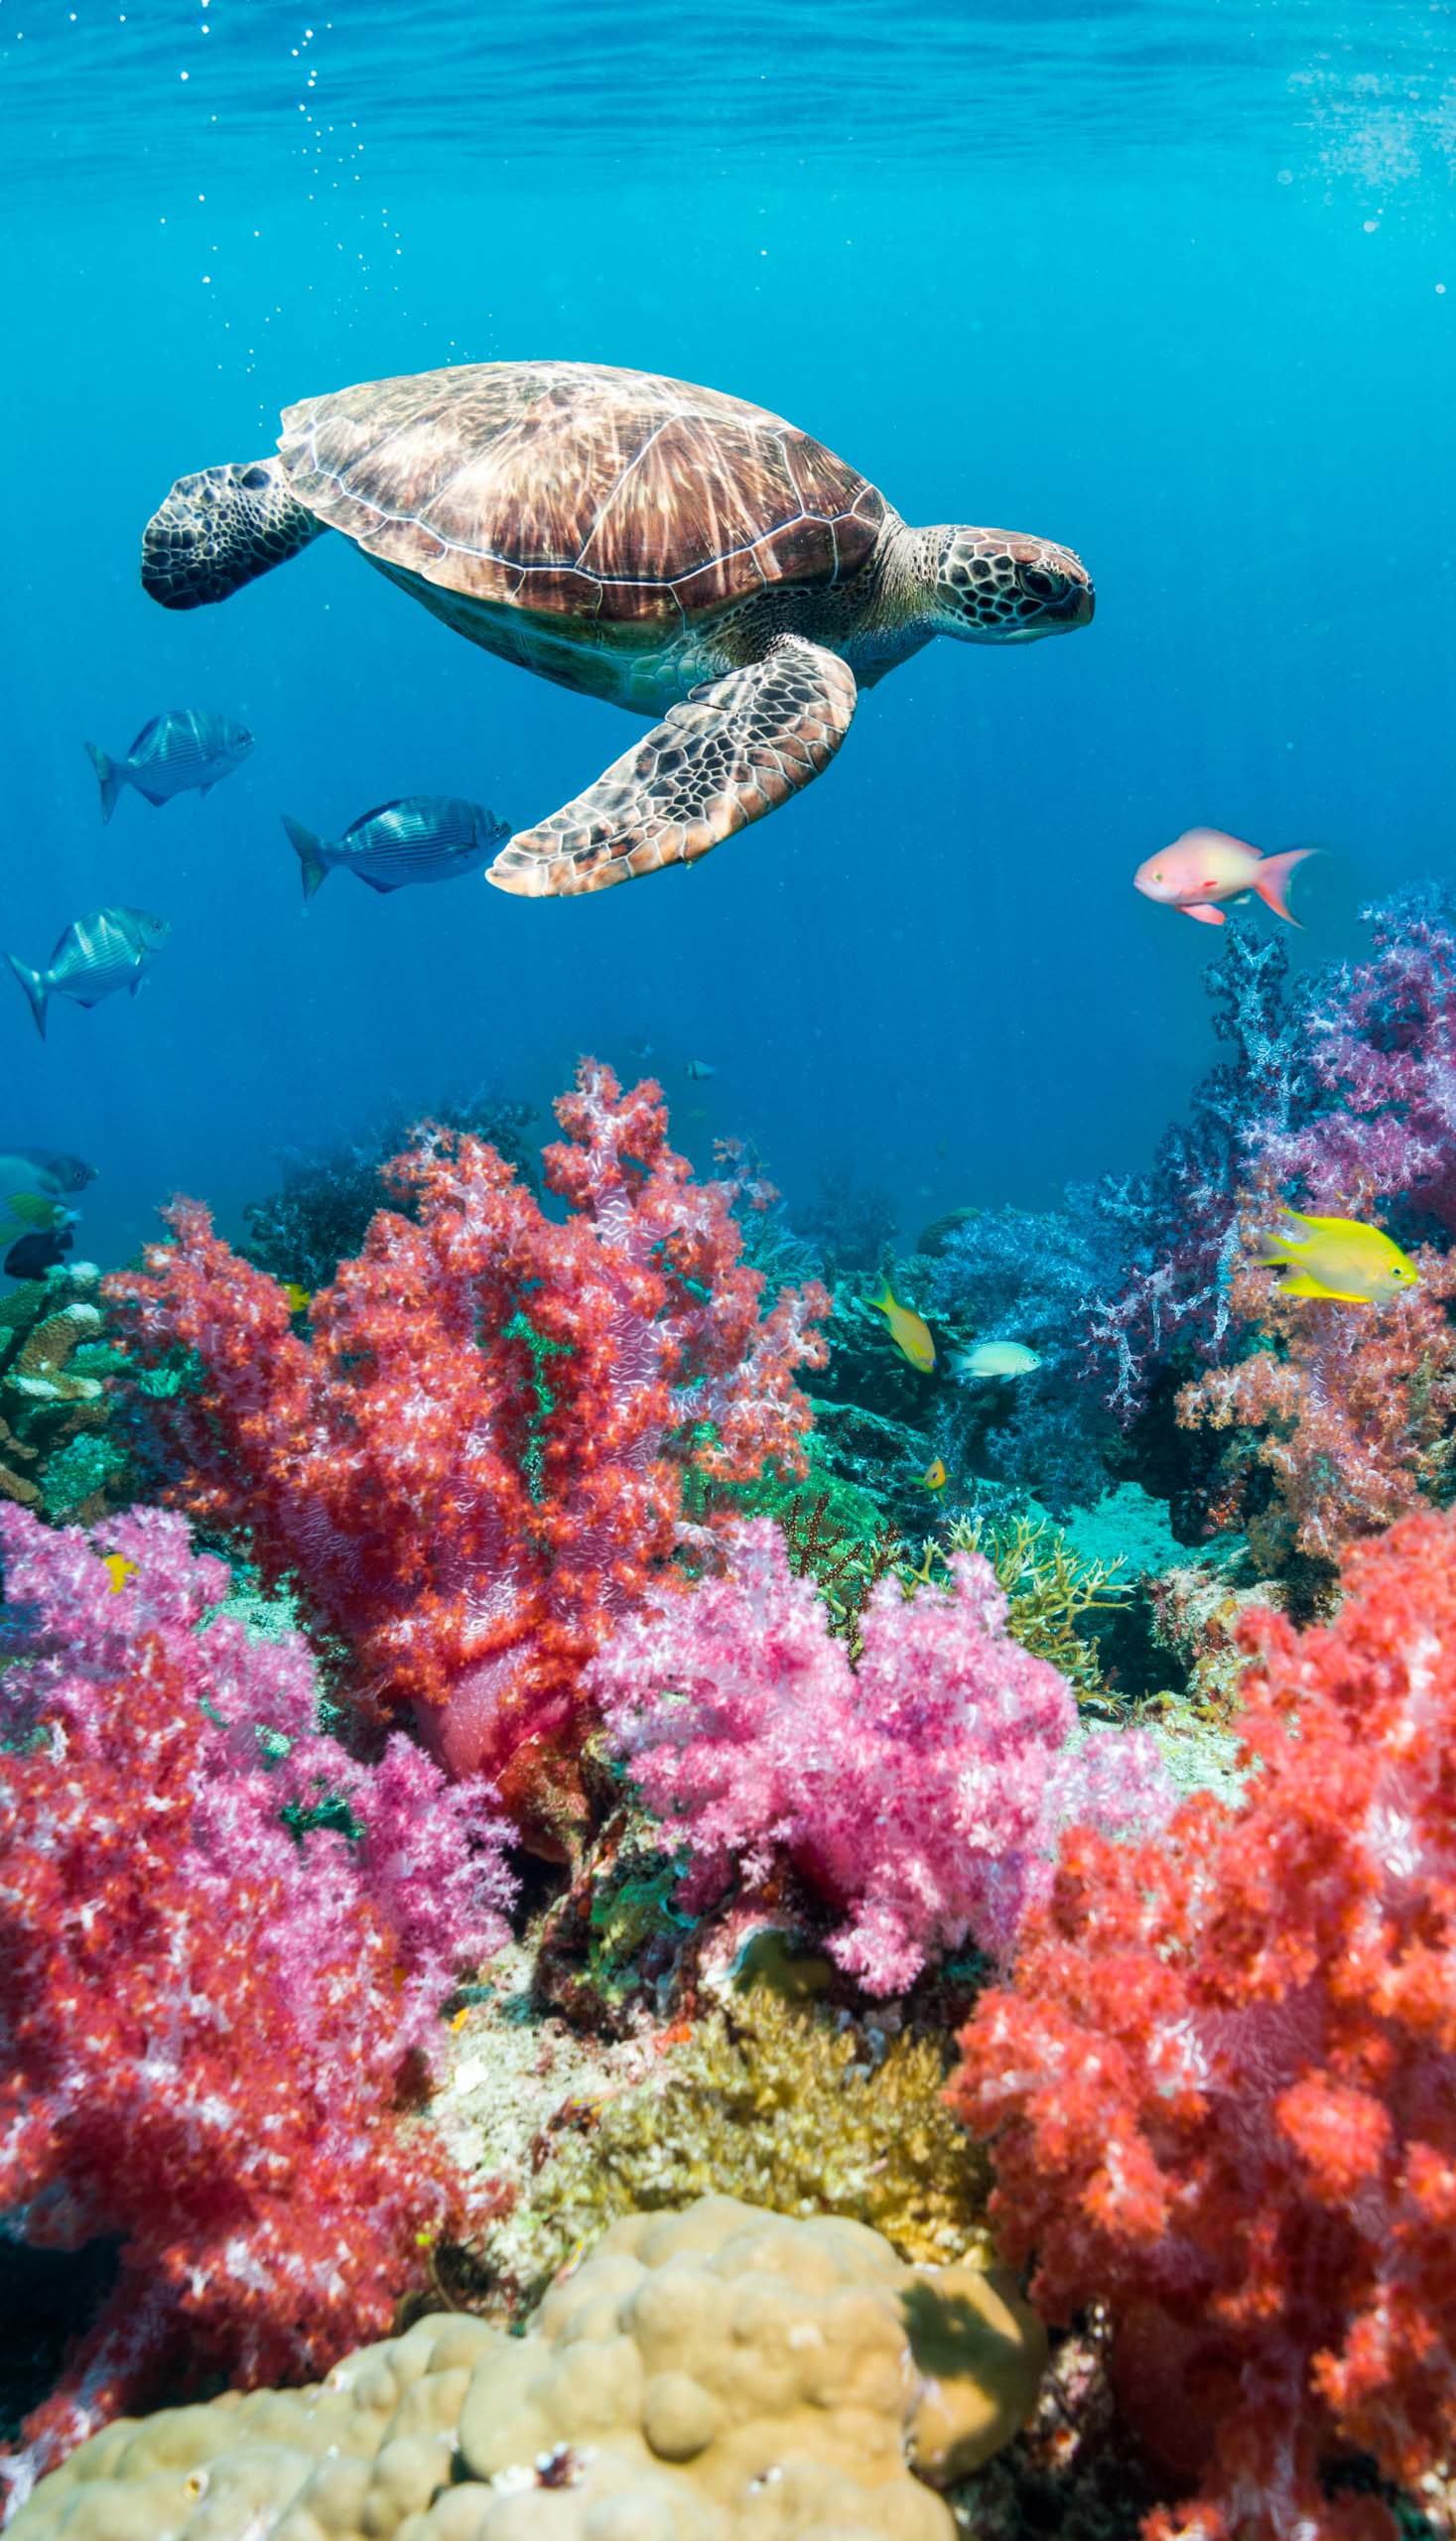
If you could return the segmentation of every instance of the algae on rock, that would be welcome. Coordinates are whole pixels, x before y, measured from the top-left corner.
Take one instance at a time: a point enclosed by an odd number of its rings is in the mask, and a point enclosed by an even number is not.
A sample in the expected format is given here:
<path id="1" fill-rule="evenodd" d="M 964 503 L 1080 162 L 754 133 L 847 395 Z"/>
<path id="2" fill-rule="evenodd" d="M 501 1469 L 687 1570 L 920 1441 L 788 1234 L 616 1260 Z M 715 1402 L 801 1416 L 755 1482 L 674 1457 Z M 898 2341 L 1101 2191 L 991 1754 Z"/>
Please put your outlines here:
<path id="1" fill-rule="evenodd" d="M 726 2010 L 709 2014 L 652 2079 L 605 2102 L 591 2135 L 567 2139 L 527 2197 L 543 2247 L 564 2252 L 624 2211 L 684 2207 L 712 2189 L 790 2216 L 837 2215 L 874 2228 L 914 2263 L 946 2263 L 970 2253 L 988 2261 L 992 2246 L 984 2221 L 990 2176 L 984 2155 L 950 2113 L 942 2097 L 948 2063 L 940 2040 L 908 2032 L 870 2035 L 759 1984 Z"/>

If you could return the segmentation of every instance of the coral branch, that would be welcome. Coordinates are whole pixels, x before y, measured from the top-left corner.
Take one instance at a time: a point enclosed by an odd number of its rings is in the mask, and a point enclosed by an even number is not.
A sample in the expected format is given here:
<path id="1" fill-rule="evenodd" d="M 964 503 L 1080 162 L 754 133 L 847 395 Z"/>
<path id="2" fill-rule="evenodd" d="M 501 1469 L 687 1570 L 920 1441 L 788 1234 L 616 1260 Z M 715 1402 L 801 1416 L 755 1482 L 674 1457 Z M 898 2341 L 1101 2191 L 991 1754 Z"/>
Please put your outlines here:
<path id="1" fill-rule="evenodd" d="M 422 1753 L 397 1736 L 370 1770 L 316 1730 L 313 1667 L 299 1638 L 254 1644 L 235 1620 L 205 1617 L 230 1583 L 222 1563 L 193 1556 L 179 1517 L 141 1510 L 113 1519 L 94 1540 L 0 1507 L 6 1664 L 0 1677 L 0 2207 L 18 2209 L 32 2242 L 69 2249 L 100 2236 L 121 2238 L 121 2280 L 100 2319 L 69 2358 L 60 2388 L 27 2425 L 28 2451 L 11 2470 L 19 2485 L 115 2411 L 147 2400 L 168 2370 L 218 2371 L 246 2383 L 321 2370 L 360 2335 L 382 2334 L 422 2265 L 419 2240 L 464 2217 L 470 2194 L 425 2130 L 402 2134 L 395 2112 L 403 2085 L 441 2042 L 440 2005 L 458 1975 L 506 1938 L 502 1825 L 479 1789 L 452 1790 Z"/>
<path id="2" fill-rule="evenodd" d="M 573 1759 L 584 1731 L 582 1670 L 610 1628 L 678 1552 L 709 1559 L 721 1519 L 703 1505 L 717 1488 L 753 1479 L 770 1463 L 795 1472 L 809 1413 L 792 1380 L 824 1353 L 813 1320 L 828 1308 L 822 1290 L 785 1291 L 765 1316 L 724 1185 L 699 1185 L 667 1142 L 665 1110 L 650 1082 L 623 1096 L 609 1071 L 587 1062 L 557 1111 L 566 1137 L 545 1155 L 545 1181 L 571 1213 L 552 1220 L 492 1148 L 471 1137 L 429 1136 L 387 1170 L 416 1216 L 376 1215 L 361 1251 L 313 1301 L 311 1337 L 294 1331 L 284 1290 L 232 1255 L 191 1202 L 170 1213 L 175 1243 L 151 1248 L 145 1273 L 111 1282 L 138 1356 L 153 1367 L 179 1348 L 195 1354 L 199 1388 L 157 1406 L 181 1468 L 177 1495 L 199 1520 L 242 1533 L 269 1578 L 293 1572 L 312 1616 L 348 1648 L 353 1698 L 381 1710 L 406 1702 L 452 1772 L 498 1771 L 506 1799 L 529 1822 L 552 1807 L 570 1817 Z"/>
<path id="3" fill-rule="evenodd" d="M 1246 1798 L 1234 1807 L 1204 1796 L 1182 1805 L 1156 1844 L 1120 1848 L 1081 1828 L 1065 1835 L 1052 1895 L 1031 1916 L 1009 1987 L 985 1994 L 967 2031 L 955 2103 L 975 2132 L 991 2141 L 999 2182 L 992 2209 L 1008 2259 L 1036 2258 L 1032 2297 L 1055 2319 L 1101 2301 L 1115 2312 L 1120 2390 L 1128 2416 L 1192 2500 L 1154 2519 L 1154 2534 L 1263 2541 L 1394 2533 L 1392 2519 L 1371 2497 L 1330 2492 L 1322 2475 L 1346 2453 L 1369 2452 L 1389 2477 L 1410 2485 L 1452 2449 L 1456 2429 L 1456 1518 L 1423 1512 L 1346 1560 L 1347 1603 L 1334 1626 L 1303 1634 L 1267 1614 L 1244 1628 L 1259 1663 L 1245 1686 Z"/>

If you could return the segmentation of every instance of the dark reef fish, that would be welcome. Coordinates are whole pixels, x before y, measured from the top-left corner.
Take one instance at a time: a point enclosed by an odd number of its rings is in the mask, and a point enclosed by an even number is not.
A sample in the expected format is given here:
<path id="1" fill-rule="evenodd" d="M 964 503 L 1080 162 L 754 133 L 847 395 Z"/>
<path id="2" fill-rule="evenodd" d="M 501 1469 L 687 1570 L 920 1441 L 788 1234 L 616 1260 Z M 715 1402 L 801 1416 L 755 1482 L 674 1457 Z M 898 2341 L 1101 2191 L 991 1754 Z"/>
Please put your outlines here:
<path id="1" fill-rule="evenodd" d="M 244 727 L 221 716 L 197 710 L 167 710 L 150 721 L 137 736 L 125 757 L 116 760 L 94 743 L 85 744 L 100 784 L 102 822 L 109 822 L 122 788 L 130 787 L 158 807 L 185 791 L 198 790 L 203 794 L 241 763 L 253 746 L 253 736 Z"/>
<path id="2" fill-rule="evenodd" d="M 10 1247 L 3 1260 L 3 1272 L 12 1279 L 30 1281 L 43 1278 L 48 1270 L 61 1264 L 74 1245 L 71 1229 L 67 1226 L 25 1235 Z"/>
<path id="3" fill-rule="evenodd" d="M 349 870 L 376 892 L 388 893 L 411 884 L 437 882 L 479 871 L 510 833 L 509 825 L 481 806 L 463 799 L 415 796 L 386 803 L 360 816 L 335 843 L 323 840 L 287 815 L 282 822 L 301 863 L 305 900 L 311 899 L 332 869 Z"/>
<path id="4" fill-rule="evenodd" d="M 33 969 L 8 952 L 5 957 L 29 999 L 41 1038 L 46 1038 L 48 1002 L 53 994 L 62 994 L 87 1008 L 125 988 L 134 995 L 157 950 L 171 932 L 170 922 L 150 912 L 119 905 L 94 912 L 73 922 L 59 938 L 45 972 Z"/>

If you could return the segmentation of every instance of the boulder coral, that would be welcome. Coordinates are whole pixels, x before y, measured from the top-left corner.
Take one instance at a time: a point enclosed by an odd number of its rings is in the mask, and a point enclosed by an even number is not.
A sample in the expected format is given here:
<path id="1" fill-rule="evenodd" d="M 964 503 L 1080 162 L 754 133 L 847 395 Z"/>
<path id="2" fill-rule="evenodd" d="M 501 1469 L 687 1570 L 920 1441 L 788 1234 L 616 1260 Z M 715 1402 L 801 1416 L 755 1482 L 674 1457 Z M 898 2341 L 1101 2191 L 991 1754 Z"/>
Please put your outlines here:
<path id="1" fill-rule="evenodd" d="M 711 2196 L 678 2214 L 628 2216 L 611 2227 L 586 2262 L 559 2278 L 519 2339 L 465 2315 L 424 2317 L 406 2333 L 344 2358 L 323 2382 L 298 2391 L 239 2394 L 108 2428 L 42 2483 L 13 2526 L 15 2541 L 955 2541 L 955 2518 L 934 2489 L 967 2474 L 1011 2438 L 1033 2409 L 1044 2360 L 1044 2334 L 1007 2277 L 967 2268 L 914 2271 L 874 2231 L 841 2219 L 791 2220 Z"/>

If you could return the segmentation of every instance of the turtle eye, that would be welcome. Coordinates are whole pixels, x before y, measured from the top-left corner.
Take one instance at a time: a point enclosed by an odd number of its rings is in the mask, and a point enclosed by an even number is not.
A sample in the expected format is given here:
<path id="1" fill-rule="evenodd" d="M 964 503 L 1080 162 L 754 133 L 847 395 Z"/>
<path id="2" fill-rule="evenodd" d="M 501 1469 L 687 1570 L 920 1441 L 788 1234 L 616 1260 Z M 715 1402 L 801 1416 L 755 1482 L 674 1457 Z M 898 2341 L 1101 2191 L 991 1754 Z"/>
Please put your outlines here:
<path id="1" fill-rule="evenodd" d="M 1048 601 L 1059 597 L 1064 587 L 1061 577 L 1036 569 L 1024 569 L 1022 575 L 1023 587 L 1029 595 L 1037 599 Z"/>

